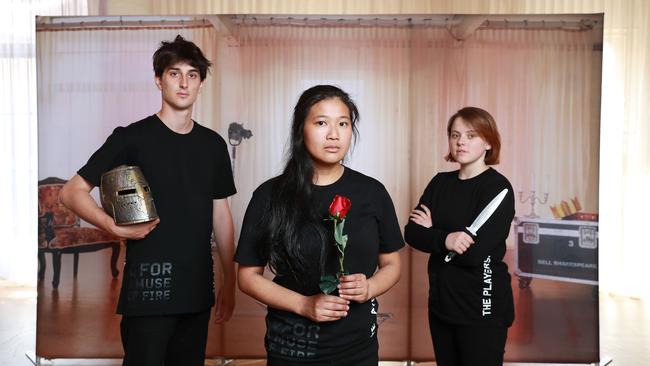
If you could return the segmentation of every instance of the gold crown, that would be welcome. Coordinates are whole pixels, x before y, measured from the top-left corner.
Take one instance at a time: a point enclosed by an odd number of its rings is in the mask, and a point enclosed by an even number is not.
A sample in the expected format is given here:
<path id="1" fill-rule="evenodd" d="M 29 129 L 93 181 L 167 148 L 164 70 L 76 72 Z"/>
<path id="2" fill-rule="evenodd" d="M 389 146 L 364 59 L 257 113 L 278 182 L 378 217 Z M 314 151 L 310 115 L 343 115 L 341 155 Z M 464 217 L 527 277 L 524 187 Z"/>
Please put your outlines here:
<path id="1" fill-rule="evenodd" d="M 559 219 L 572 215 L 583 209 L 582 208 L 579 201 L 576 196 L 574 198 L 567 200 L 569 201 L 562 200 L 559 204 L 550 206 L 550 209 L 552 213 L 554 218 Z"/>

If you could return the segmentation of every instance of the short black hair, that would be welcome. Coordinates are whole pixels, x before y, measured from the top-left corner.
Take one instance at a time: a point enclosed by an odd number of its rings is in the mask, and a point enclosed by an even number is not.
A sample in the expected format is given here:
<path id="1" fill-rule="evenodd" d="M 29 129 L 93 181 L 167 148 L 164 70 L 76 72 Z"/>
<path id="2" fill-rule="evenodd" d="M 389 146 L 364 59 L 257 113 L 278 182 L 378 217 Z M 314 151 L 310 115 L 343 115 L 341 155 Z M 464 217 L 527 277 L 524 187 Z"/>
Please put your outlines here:
<path id="1" fill-rule="evenodd" d="M 193 42 L 185 40 L 181 35 L 177 35 L 173 41 L 162 41 L 160 46 L 153 55 L 153 68 L 156 76 L 161 77 L 165 70 L 169 67 L 179 62 L 185 62 L 199 70 L 201 82 L 205 79 L 212 63 L 206 58 L 200 48 Z"/>

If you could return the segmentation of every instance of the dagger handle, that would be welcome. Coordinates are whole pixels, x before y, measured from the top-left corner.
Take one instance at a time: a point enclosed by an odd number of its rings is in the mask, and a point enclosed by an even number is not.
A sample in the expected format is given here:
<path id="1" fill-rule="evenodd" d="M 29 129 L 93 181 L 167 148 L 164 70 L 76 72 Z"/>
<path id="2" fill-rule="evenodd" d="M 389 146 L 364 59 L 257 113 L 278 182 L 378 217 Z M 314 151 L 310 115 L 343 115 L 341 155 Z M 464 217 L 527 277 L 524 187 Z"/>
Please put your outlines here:
<path id="1" fill-rule="evenodd" d="M 444 261 L 446 262 L 450 262 L 457 254 L 458 253 L 454 252 L 451 251 L 445 256 Z"/>
<path id="2" fill-rule="evenodd" d="M 451 251 L 450 250 L 446 256 L 445 255 L 444 261 L 446 262 L 450 262 L 458 253 Z M 475 237 L 476 237 L 476 231 L 478 231 L 474 229 L 470 226 L 471 227 L 466 227 L 466 230 L 470 233 Z"/>

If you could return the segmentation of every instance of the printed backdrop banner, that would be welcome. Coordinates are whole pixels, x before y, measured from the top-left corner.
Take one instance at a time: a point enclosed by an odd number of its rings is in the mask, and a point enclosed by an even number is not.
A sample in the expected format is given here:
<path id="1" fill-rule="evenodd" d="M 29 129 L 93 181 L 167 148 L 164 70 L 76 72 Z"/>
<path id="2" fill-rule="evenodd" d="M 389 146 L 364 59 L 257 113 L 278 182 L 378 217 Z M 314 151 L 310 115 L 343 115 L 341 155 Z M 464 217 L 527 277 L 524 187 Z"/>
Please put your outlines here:
<path id="1" fill-rule="evenodd" d="M 446 124 L 448 117 L 467 104 L 483 108 L 495 116 L 502 138 L 501 163 L 495 168 L 509 178 L 516 192 L 516 211 L 505 259 L 512 273 L 517 318 L 509 333 L 505 356 L 508 361 L 551 362 L 598 362 L 598 224 L 598 170 L 602 27 L 586 30 L 481 28 L 463 40 L 456 40 L 447 29 L 431 27 L 252 24 L 236 24 L 236 35 L 221 33 L 210 25 L 141 27 L 37 29 L 39 177 L 43 186 L 43 200 L 56 194 L 58 179 L 69 179 L 117 126 L 125 125 L 159 111 L 161 98 L 153 82 L 151 57 L 161 40 L 172 40 L 178 33 L 198 44 L 214 64 L 196 105 L 194 118 L 228 140 L 238 193 L 230 199 L 237 233 L 253 189 L 281 171 L 293 107 L 302 90 L 319 83 L 337 84 L 351 94 L 360 109 L 359 137 L 345 164 L 381 181 L 390 193 L 402 226 L 430 178 L 438 171 L 457 169 L 442 158 L 447 153 Z M 119 318 L 115 313 L 125 249 L 122 242 L 110 237 L 99 245 L 69 245 L 48 232 L 49 205 L 39 204 L 39 221 L 43 229 L 39 250 L 42 275 L 38 287 L 37 355 L 49 358 L 121 357 Z M 433 360 L 427 318 L 427 255 L 406 247 L 402 252 L 403 271 L 400 283 L 379 299 L 380 357 L 386 360 Z M 234 316 L 226 325 L 210 325 L 208 355 L 244 358 L 264 358 L 264 307 L 238 291 Z"/>

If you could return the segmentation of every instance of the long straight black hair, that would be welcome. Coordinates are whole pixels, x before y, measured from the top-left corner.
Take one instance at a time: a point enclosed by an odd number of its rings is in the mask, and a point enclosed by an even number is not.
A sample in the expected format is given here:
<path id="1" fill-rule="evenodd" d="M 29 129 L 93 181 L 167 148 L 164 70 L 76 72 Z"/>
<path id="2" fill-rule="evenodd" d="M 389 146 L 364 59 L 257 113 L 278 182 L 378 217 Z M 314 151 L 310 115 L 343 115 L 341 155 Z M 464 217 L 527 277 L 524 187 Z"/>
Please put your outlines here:
<path id="1" fill-rule="evenodd" d="M 294 108 L 289 148 L 283 173 L 275 180 L 272 190 L 270 206 L 264 221 L 264 233 L 263 238 L 271 269 L 275 274 L 290 275 L 303 284 L 307 283 L 324 270 L 329 240 L 323 224 L 324 217 L 318 217 L 312 201 L 312 185 L 314 173 L 313 160 L 306 148 L 304 140 L 304 125 L 311 109 L 318 102 L 329 99 L 338 99 L 347 106 L 355 140 L 358 135 L 356 124 L 359 116 L 358 109 L 348 94 L 339 88 L 331 85 L 318 85 L 308 89 L 303 92 Z M 301 250 L 300 235 L 307 228 L 315 228 L 320 239 L 320 272 L 316 273 L 313 267 L 309 265 Z"/>

